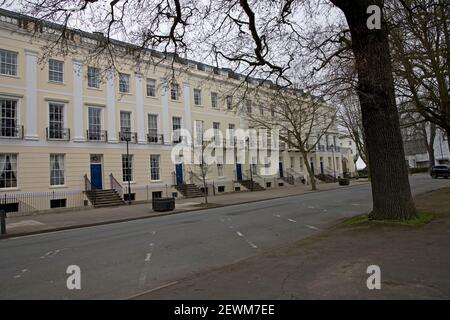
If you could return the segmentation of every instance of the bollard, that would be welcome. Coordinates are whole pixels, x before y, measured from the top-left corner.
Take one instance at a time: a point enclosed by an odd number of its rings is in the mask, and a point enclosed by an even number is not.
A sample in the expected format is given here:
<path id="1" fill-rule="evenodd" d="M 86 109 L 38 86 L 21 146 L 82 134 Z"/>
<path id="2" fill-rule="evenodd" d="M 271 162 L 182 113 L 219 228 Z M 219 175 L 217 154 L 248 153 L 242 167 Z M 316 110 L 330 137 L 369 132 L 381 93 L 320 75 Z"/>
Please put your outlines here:
<path id="1" fill-rule="evenodd" d="M 3 234 L 1 235 L 6 234 L 6 214 L 5 210 L 0 210 L 0 227 L 1 231 L 0 233 Z"/>

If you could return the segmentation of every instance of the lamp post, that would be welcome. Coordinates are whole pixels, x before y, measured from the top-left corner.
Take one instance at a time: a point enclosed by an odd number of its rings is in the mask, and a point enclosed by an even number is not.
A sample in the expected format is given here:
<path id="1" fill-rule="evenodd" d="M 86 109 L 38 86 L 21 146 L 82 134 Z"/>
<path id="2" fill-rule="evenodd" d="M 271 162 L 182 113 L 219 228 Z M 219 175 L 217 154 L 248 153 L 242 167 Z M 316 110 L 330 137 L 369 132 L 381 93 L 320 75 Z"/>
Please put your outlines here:
<path id="1" fill-rule="evenodd" d="M 248 153 L 250 165 L 250 173 L 251 187 L 251 191 L 255 190 L 254 189 L 253 185 L 253 181 L 252 164 L 252 159 L 250 157 L 250 144 L 249 146 L 250 142 L 249 137 L 246 138 L 246 139 L 248 147 Z"/>
<path id="2" fill-rule="evenodd" d="M 129 142 L 131 139 L 131 132 L 129 131 L 125 131 L 123 132 L 122 133 L 122 139 L 126 141 L 126 148 L 127 162 L 128 166 L 130 166 L 129 149 Z M 127 177 L 128 187 L 128 205 L 131 205 L 131 179 L 131 175 L 130 173 Z M 131 170 L 131 167 L 128 169 Z"/>

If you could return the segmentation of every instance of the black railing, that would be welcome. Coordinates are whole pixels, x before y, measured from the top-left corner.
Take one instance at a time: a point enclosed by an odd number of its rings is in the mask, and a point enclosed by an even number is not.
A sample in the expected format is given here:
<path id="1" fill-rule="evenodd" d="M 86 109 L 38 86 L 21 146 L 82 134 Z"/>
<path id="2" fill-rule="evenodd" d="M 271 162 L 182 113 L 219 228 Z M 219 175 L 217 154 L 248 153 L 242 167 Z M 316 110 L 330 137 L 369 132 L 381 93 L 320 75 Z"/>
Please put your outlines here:
<path id="1" fill-rule="evenodd" d="M 21 125 L 15 125 L 7 126 L 0 124 L 0 138 L 1 138 L 22 139 L 24 135 L 24 127 Z"/>
<path id="2" fill-rule="evenodd" d="M 46 136 L 47 140 L 56 140 L 69 141 L 70 139 L 70 129 L 68 128 L 55 128 L 47 127 L 46 130 Z"/>
<path id="3" fill-rule="evenodd" d="M 112 173 L 110 175 L 110 185 L 111 189 L 112 189 L 119 193 L 120 197 L 123 198 L 123 188 L 121 184 L 116 180 Z"/>
<path id="4" fill-rule="evenodd" d="M 147 135 L 147 140 L 149 143 L 158 144 L 164 144 L 164 135 L 161 134 L 149 133 Z"/>
<path id="5" fill-rule="evenodd" d="M 119 141 L 124 142 L 128 141 L 127 140 L 131 143 L 137 143 L 138 139 L 138 137 L 137 132 L 121 131 L 119 133 Z"/>
<path id="6" fill-rule="evenodd" d="M 84 175 L 85 187 L 85 192 L 92 205 L 94 205 L 96 201 L 96 194 L 95 190 L 97 190 L 93 186 L 87 175 L 87 174 Z"/>
<path id="7" fill-rule="evenodd" d="M 57 191 L 35 192 L 26 192 L 8 193 L 0 194 L 0 210 L 4 210 L 8 213 L 31 213 L 55 208 L 74 207 L 80 207 L 84 206 L 85 195 L 79 190 L 75 190 L 71 191 Z"/>
<path id="8" fill-rule="evenodd" d="M 87 130 L 87 134 L 86 136 L 88 141 L 93 141 L 106 142 L 107 140 L 107 131 L 105 130 Z"/>

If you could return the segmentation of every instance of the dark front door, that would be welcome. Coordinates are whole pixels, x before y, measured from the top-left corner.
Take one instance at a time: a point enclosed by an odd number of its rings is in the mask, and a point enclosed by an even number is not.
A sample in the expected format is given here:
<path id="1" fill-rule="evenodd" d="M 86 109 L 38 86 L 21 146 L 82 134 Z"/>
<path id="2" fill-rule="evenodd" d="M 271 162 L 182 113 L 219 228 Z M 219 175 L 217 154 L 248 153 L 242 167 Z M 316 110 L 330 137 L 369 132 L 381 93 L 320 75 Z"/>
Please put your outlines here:
<path id="1" fill-rule="evenodd" d="M 240 163 L 237 163 L 236 166 L 236 176 L 238 181 L 242 181 L 242 168 Z"/>
<path id="2" fill-rule="evenodd" d="M 280 178 L 283 178 L 284 177 L 283 166 L 283 162 L 279 162 L 279 172 Z"/>
<path id="3" fill-rule="evenodd" d="M 176 184 L 179 185 L 179 184 L 183 184 L 183 168 L 181 162 L 180 164 L 176 164 Z"/>
<path id="4" fill-rule="evenodd" d="M 312 172 L 313 174 L 315 169 L 314 168 L 314 163 L 312 162 L 310 162 Z"/>
<path id="5" fill-rule="evenodd" d="M 325 173 L 324 172 L 323 162 L 320 162 L 320 166 L 321 174 Z"/>
<path id="6" fill-rule="evenodd" d="M 91 164 L 91 184 L 93 189 L 101 190 L 102 188 L 102 165 L 100 164 Z"/>

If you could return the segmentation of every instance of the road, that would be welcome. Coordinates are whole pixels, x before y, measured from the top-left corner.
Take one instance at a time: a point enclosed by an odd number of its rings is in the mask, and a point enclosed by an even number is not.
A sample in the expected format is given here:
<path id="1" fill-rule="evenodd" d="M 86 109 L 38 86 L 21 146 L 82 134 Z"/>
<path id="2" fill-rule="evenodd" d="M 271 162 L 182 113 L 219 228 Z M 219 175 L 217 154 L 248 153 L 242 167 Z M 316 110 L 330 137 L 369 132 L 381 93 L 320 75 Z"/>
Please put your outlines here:
<path id="1" fill-rule="evenodd" d="M 142 220 L 1 240 L 0 245 L 0 299 L 124 299 L 169 285 L 182 280 L 238 261 L 310 236 L 334 224 L 341 219 L 369 211 L 371 206 L 370 185 L 363 185 L 353 187 L 307 194 L 285 198 L 205 210 Z M 450 185 L 450 180 L 433 180 L 427 175 L 415 175 L 411 177 L 412 192 L 419 193 Z M 67 275 L 66 270 L 69 265 L 78 265 L 81 270 L 81 290 L 68 290 L 66 285 Z"/>

